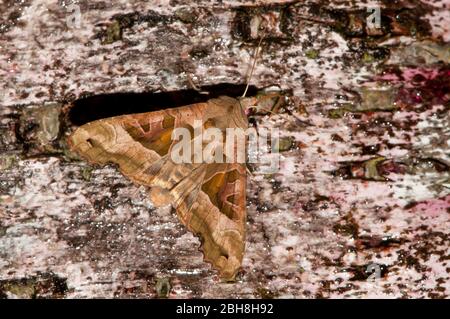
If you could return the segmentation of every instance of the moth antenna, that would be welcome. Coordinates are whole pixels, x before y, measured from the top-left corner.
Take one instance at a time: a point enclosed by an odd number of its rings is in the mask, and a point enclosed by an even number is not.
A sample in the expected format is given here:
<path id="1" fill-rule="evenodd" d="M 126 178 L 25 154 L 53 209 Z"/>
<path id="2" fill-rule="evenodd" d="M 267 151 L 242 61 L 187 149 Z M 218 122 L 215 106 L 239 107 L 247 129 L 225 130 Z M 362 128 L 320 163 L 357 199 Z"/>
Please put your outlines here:
<path id="1" fill-rule="evenodd" d="M 254 175 L 250 170 L 247 165 L 246 167 L 246 171 L 249 175 L 253 177 Z"/>
<path id="2" fill-rule="evenodd" d="M 260 109 L 264 111 L 265 111 L 273 115 L 277 114 L 273 111 L 269 109 L 263 108 Z"/>
<path id="3" fill-rule="evenodd" d="M 252 66 L 249 74 L 247 78 L 247 84 L 244 92 L 242 96 L 243 99 L 246 96 L 250 83 L 251 78 L 253 74 L 256 64 L 260 48 L 265 35 L 264 33 L 261 37 L 257 47 L 256 48 L 254 54 L 254 58 Z"/>

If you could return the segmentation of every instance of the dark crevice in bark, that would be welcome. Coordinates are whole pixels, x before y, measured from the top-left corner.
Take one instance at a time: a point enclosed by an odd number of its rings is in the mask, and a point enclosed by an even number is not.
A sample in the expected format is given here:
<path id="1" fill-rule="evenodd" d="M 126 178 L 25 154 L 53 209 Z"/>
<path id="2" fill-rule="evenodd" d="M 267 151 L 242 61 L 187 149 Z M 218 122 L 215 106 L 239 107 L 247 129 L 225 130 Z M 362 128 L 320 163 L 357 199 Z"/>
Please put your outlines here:
<path id="1" fill-rule="evenodd" d="M 73 105 L 68 114 L 70 122 L 75 125 L 81 125 L 98 119 L 121 115 L 154 111 L 197 103 L 205 102 L 210 99 L 224 95 L 234 97 L 238 97 L 242 95 L 245 89 L 245 85 L 236 85 L 225 83 L 221 84 L 201 87 L 199 91 L 192 89 L 167 92 L 160 92 L 156 93 L 150 92 L 137 93 L 129 92 L 124 93 L 102 94 L 79 99 L 73 102 Z M 246 96 L 255 95 L 257 91 L 256 87 L 250 86 Z M 208 94 L 203 94 L 199 92 L 210 92 Z"/>

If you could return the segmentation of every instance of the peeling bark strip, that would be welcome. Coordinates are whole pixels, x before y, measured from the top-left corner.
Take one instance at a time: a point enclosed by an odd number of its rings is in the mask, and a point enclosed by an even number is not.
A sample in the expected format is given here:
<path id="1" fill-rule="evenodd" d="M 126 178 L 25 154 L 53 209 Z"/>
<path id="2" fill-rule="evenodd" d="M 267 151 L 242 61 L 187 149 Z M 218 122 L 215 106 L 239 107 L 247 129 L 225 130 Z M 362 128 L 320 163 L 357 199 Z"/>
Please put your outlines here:
<path id="1" fill-rule="evenodd" d="M 0 222 L 0 297 L 125 298 L 205 297 L 310 298 L 448 298 L 450 206 L 449 111 L 449 16 L 446 1 L 354 1 L 350 3 L 313 0 L 297 2 L 242 2 L 228 0 L 221 4 L 205 0 L 194 2 L 129 1 L 125 4 L 78 0 L 79 12 L 68 1 L 29 0 L 0 2 Z M 222 95 L 239 97 L 261 33 L 257 27 L 263 22 L 266 26 L 261 52 L 251 83 L 257 88 L 289 90 L 288 98 L 263 107 L 248 120 L 257 129 L 280 129 L 281 171 L 276 174 L 262 174 L 257 166 L 251 164 L 247 187 L 246 249 L 236 283 L 221 283 L 198 250 L 199 242 L 168 209 L 152 207 L 147 188 L 132 183 L 111 166 L 97 167 L 76 159 L 66 144 L 66 137 L 79 126 L 103 118 L 203 103 Z M 367 21 L 379 4 L 380 29 Z M 189 90 L 194 86 L 211 93 L 204 96 Z M 222 183 L 214 179 L 205 189 Z M 270 158 L 268 151 L 257 155 Z M 234 93 L 225 91 L 236 85 Z M 211 204 L 217 199 L 207 195 Z"/>

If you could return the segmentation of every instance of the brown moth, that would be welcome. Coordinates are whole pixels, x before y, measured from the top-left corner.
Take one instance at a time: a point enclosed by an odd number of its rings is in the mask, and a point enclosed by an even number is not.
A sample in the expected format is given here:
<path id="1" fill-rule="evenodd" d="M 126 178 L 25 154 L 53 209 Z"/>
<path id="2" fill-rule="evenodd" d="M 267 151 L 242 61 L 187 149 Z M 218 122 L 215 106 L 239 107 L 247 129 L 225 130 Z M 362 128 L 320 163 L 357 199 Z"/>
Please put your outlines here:
<path id="1" fill-rule="evenodd" d="M 169 155 L 175 141 L 171 139 L 174 128 L 186 127 L 192 129 L 195 120 L 201 120 L 205 125 L 212 126 L 224 131 L 228 128 L 248 128 L 248 123 L 244 108 L 254 100 L 250 98 L 237 99 L 223 96 L 206 102 L 153 112 L 112 117 L 88 123 L 78 128 L 68 139 L 71 149 L 90 162 L 103 165 L 109 163 L 117 164 L 121 172 L 135 183 L 150 187 L 150 197 L 155 206 L 170 204 L 175 208 L 180 221 L 192 232 L 201 239 L 205 262 L 210 262 L 224 280 L 233 280 L 241 265 L 244 252 L 246 211 L 246 163 L 175 163 Z"/>

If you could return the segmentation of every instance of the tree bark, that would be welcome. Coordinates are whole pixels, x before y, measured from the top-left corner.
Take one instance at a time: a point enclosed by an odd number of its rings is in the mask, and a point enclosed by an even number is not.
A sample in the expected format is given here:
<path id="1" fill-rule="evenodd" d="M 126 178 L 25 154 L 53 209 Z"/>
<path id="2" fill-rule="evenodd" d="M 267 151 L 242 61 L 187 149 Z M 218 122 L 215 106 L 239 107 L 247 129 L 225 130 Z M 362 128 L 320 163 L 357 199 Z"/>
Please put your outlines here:
<path id="1" fill-rule="evenodd" d="M 0 47 L 0 296 L 81 298 L 104 297 L 204 297 L 311 298 L 412 297 L 441 298 L 449 296 L 448 266 L 450 213 L 449 23 L 448 4 L 444 1 L 380 1 L 370 8 L 362 1 L 328 3 L 324 1 L 128 1 L 114 4 L 104 1 L 54 1 L 31 0 L 0 2 Z M 170 209 L 155 209 L 148 198 L 148 190 L 131 183 L 113 166 L 98 168 L 78 159 L 67 147 L 66 137 L 75 127 L 93 119 L 140 110 L 155 106 L 159 91 L 168 107 L 220 94 L 241 95 L 256 48 L 261 42 L 261 51 L 251 80 L 252 93 L 274 85 L 284 95 L 283 103 L 275 112 L 253 116 L 258 128 L 279 129 L 281 166 L 276 174 L 250 174 L 247 189 L 247 245 L 242 269 L 236 283 L 222 283 L 198 250 L 199 240 L 187 232 Z M 210 91 L 210 95 L 194 94 L 194 87 Z"/>

